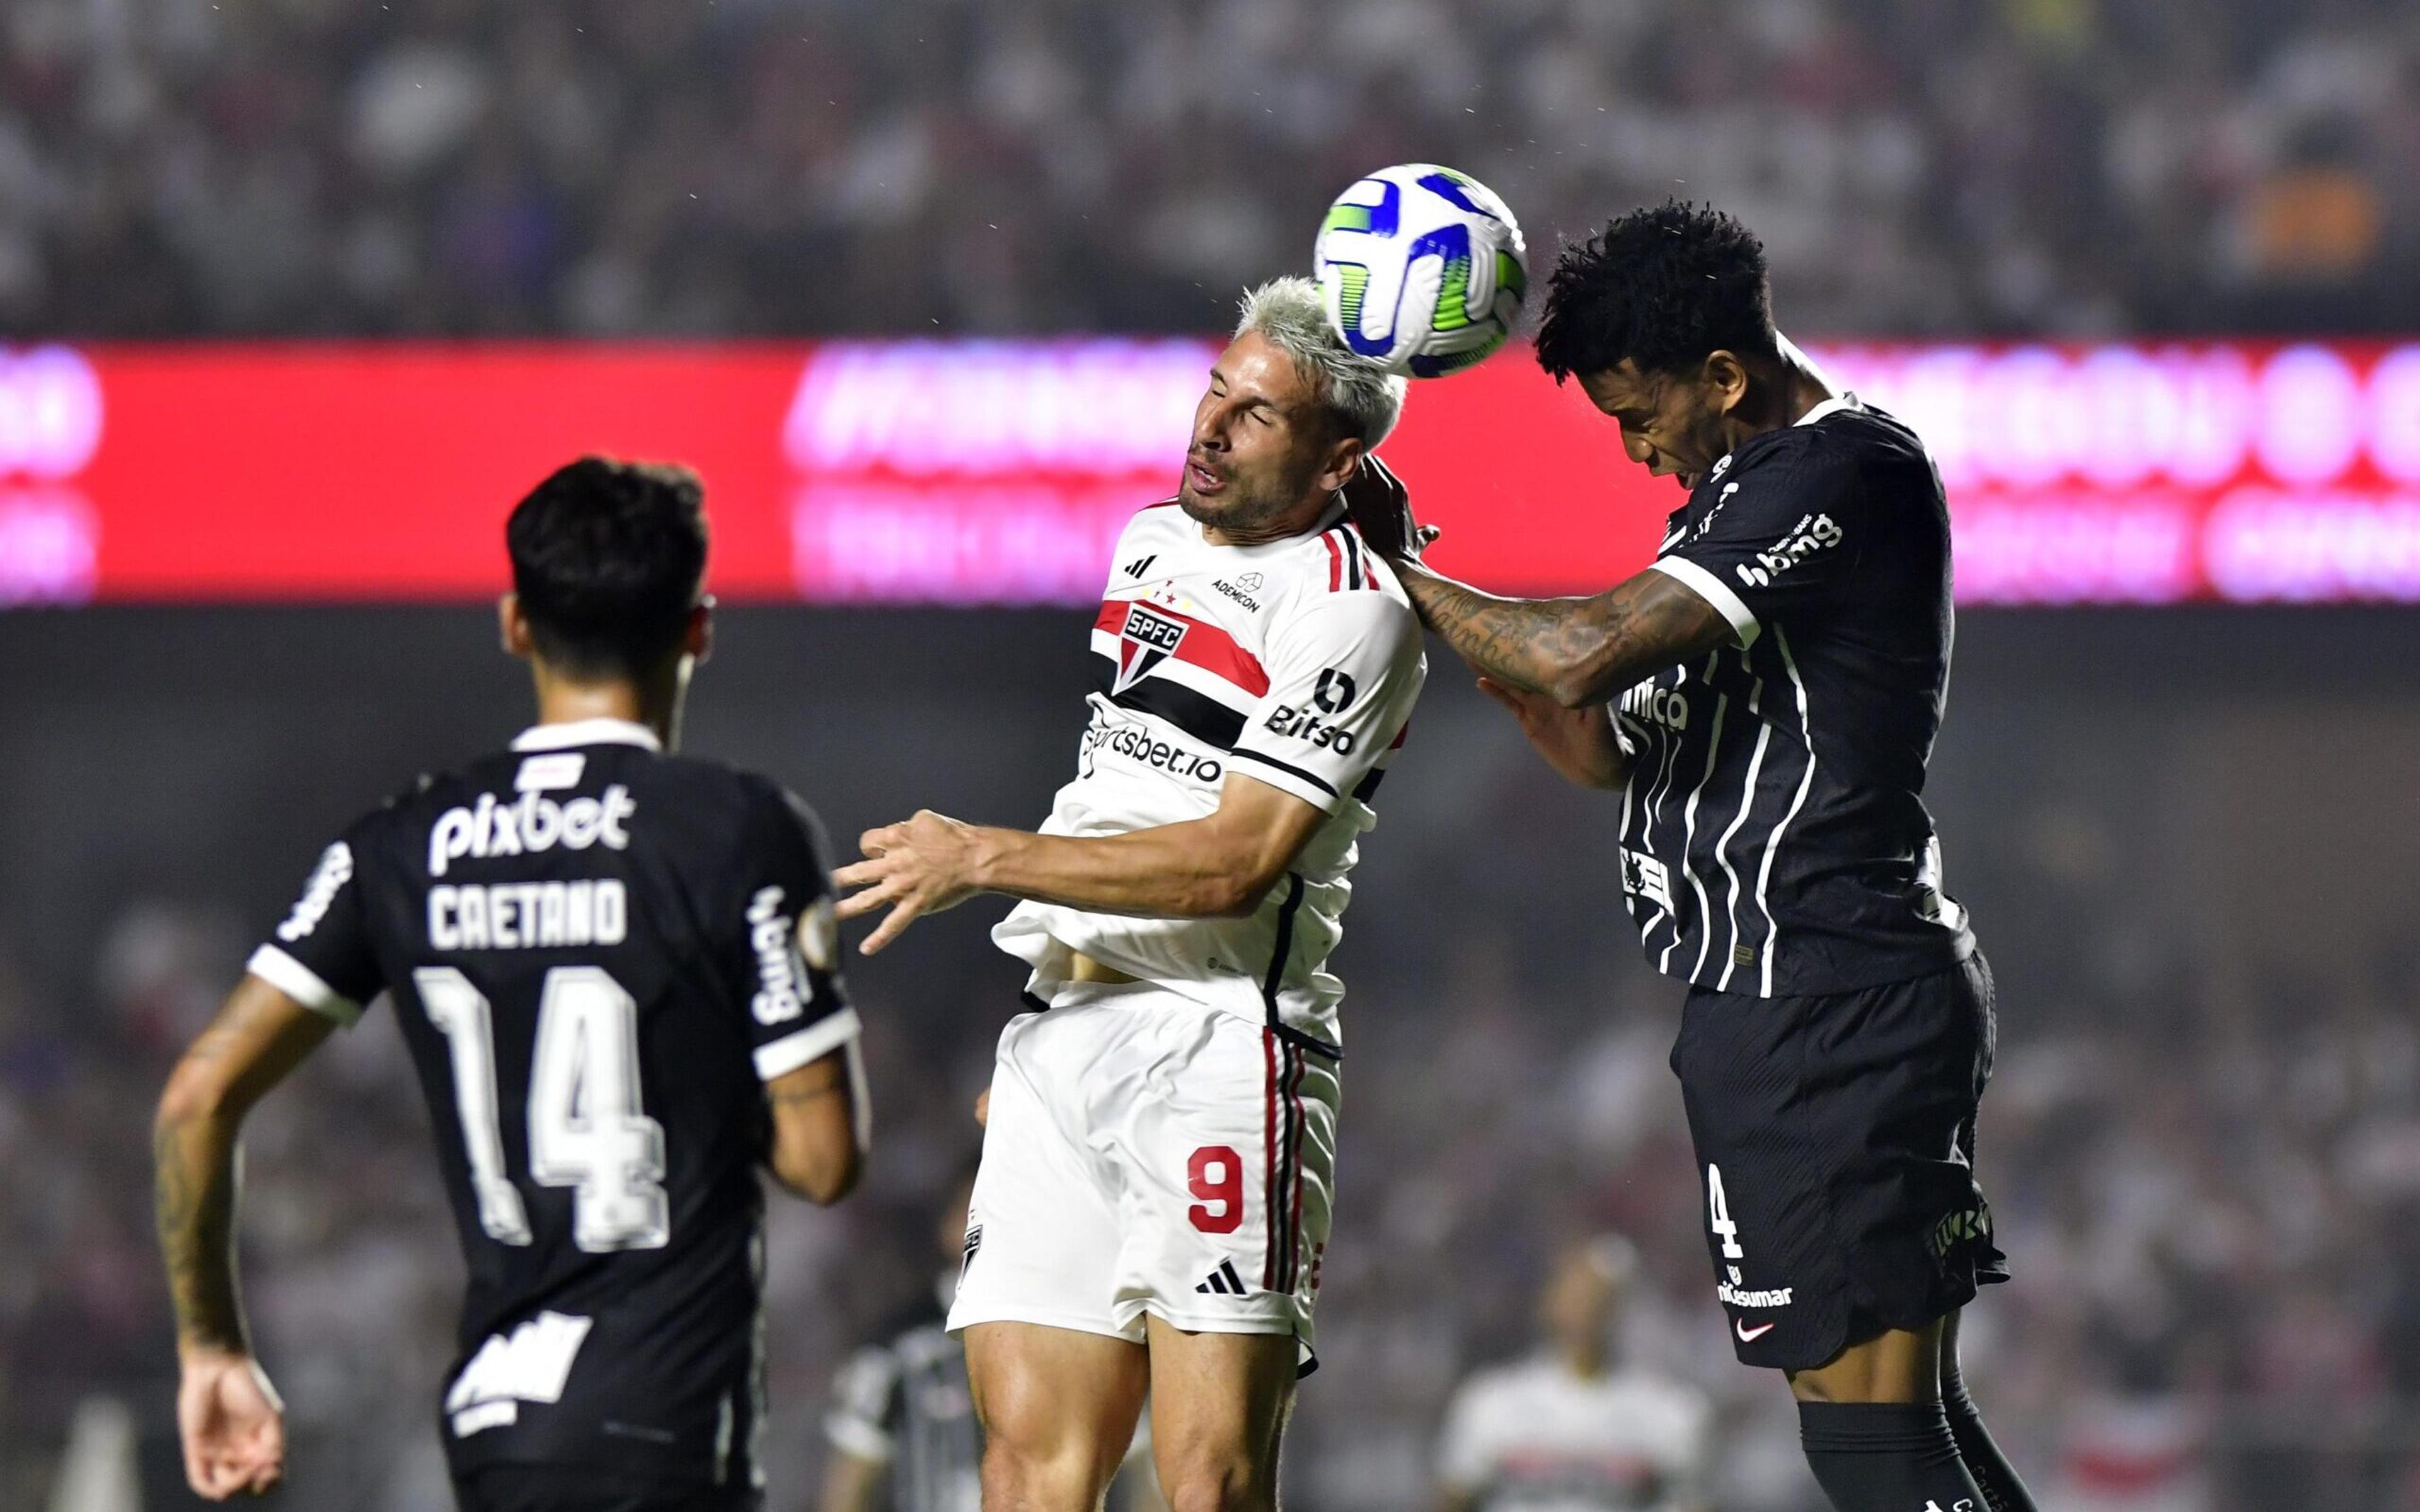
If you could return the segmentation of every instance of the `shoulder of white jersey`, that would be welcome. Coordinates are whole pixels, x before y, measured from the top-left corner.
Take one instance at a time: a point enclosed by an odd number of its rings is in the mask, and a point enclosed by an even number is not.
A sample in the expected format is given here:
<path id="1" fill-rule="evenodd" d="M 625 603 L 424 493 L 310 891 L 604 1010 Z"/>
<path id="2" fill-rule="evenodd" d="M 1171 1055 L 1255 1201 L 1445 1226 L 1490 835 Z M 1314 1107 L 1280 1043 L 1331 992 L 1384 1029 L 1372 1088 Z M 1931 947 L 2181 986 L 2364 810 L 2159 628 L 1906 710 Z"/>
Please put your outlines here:
<path id="1" fill-rule="evenodd" d="M 1291 559 L 1290 587 L 1297 604 L 1337 594 L 1378 594 L 1409 607 L 1409 600 L 1390 566 L 1369 545 L 1350 520 L 1339 519 L 1318 531 L 1298 539 Z"/>
<path id="2" fill-rule="evenodd" d="M 1119 545 L 1122 549 L 1130 543 L 1148 545 L 1174 537 L 1180 538 L 1191 527 L 1190 517 L 1185 514 L 1177 498 L 1172 497 L 1143 506 L 1133 513 L 1120 529 Z"/>

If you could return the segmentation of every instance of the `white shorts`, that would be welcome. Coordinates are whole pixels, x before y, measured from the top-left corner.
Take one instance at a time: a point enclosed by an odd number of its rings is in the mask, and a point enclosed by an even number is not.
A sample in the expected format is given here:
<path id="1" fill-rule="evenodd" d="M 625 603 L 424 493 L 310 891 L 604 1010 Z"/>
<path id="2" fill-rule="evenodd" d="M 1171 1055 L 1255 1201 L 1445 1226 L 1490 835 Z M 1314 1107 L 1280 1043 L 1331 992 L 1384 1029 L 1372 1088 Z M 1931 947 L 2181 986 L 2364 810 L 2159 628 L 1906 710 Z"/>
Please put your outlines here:
<path id="1" fill-rule="evenodd" d="M 1298 1035 L 1262 1027 L 1151 984 L 1072 983 L 1060 989 L 1049 1010 L 1012 1019 L 1000 1041 L 983 1152 L 970 1203 L 965 1266 L 947 1324 L 954 1331 L 989 1320 L 1032 1322 L 1143 1341 L 1147 1313 L 1187 1332 L 1294 1335 L 1310 1362 L 1313 1305 L 1330 1218 L 1339 1092 L 1338 1066 Z"/>

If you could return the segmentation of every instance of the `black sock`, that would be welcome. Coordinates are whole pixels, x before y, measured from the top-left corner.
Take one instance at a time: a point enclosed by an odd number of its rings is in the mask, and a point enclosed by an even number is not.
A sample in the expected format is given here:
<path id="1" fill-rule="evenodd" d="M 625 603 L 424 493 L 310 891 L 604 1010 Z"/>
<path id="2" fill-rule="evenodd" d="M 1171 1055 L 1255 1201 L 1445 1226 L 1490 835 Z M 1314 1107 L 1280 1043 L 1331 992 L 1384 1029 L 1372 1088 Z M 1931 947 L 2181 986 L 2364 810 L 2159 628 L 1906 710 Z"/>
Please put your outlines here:
<path id="1" fill-rule="evenodd" d="M 1942 1408 L 1938 1405 L 1803 1402 L 1799 1405 L 1804 1450 L 1816 1479 L 1838 1512 L 1983 1512 L 1981 1494 L 1963 1464 Z"/>
<path id="2" fill-rule="evenodd" d="M 1976 1406 L 1959 1376 L 1953 1373 L 1943 1384 L 1944 1411 L 1962 1461 L 1983 1493 L 1985 1512 L 2039 1512 L 2033 1499 L 1986 1429 Z"/>

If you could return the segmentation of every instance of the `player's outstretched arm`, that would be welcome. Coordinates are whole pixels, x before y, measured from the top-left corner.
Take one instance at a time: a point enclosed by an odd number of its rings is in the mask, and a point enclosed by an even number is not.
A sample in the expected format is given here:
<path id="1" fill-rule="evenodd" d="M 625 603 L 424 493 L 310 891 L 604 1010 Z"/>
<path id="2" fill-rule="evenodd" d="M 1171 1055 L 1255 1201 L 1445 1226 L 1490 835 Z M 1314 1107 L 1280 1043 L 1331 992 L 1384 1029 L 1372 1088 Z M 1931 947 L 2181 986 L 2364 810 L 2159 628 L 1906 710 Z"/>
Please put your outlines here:
<path id="1" fill-rule="evenodd" d="M 1498 597 L 1464 585 L 1410 560 L 1392 563 L 1420 619 L 1472 666 L 1499 684 L 1545 695 L 1569 710 L 1604 702 L 1658 671 L 1739 639 L 1732 625 L 1712 604 L 1675 578 L 1652 568 L 1591 597 L 1534 600 Z"/>
<path id="2" fill-rule="evenodd" d="M 920 916 L 946 909 L 982 891 L 1105 913 L 1163 918 L 1233 917 L 1251 912 L 1326 817 L 1325 810 L 1303 799 L 1240 774 L 1227 778 L 1218 811 L 1202 819 L 1107 836 L 1062 837 L 969 825 L 925 810 L 906 822 L 869 831 L 861 839 L 865 859 L 835 872 L 834 882 L 852 890 L 837 906 L 841 918 L 853 918 L 888 906 L 890 913 L 860 947 L 866 955 L 878 951 Z"/>
<path id="3" fill-rule="evenodd" d="M 196 1494 L 215 1502 L 239 1491 L 264 1491 L 281 1477 L 284 1456 L 282 1403 L 252 1355 L 239 1298 L 233 1254 L 238 1180 L 236 1138 L 248 1109 L 324 1040 L 335 1024 L 256 976 L 247 975 L 177 1065 L 161 1098 L 154 1131 L 157 1225 L 177 1319 L 181 1376 L 177 1413 L 189 1482 Z"/>
<path id="4" fill-rule="evenodd" d="M 1379 458 L 1370 456 L 1343 490 L 1345 502 L 1365 539 L 1388 561 L 1423 623 L 1498 687 L 1545 695 L 1568 710 L 1602 702 L 1655 672 L 1736 639 L 1733 625 L 1707 600 L 1668 574 L 1646 570 L 1597 596 L 1537 600 L 1504 598 L 1482 593 L 1429 569 L 1419 559 L 1438 532 L 1416 522 L 1403 482 Z M 1539 744 L 1558 768 L 1572 776 L 1544 741 Z M 1530 718 L 1523 726 L 1538 740 Z"/>

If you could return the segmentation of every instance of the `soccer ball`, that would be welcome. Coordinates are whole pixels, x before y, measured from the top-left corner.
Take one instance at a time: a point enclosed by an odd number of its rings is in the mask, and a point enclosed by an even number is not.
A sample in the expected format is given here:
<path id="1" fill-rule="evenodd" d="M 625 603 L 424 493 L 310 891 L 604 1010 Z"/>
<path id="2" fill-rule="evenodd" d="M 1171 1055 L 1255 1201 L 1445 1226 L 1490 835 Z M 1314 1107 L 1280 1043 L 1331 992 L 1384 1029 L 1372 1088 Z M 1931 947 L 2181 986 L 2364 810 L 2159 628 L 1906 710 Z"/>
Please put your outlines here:
<path id="1" fill-rule="evenodd" d="M 1497 194 L 1466 174 L 1434 164 L 1415 163 L 1388 167 L 1351 185 L 1330 207 L 1316 240 L 1315 264 L 1328 318 L 1352 350 L 1381 362 L 1389 371 L 1416 378 L 1440 377 L 1481 362 L 1509 339 L 1527 287 L 1525 239 L 1512 213 Z"/>

